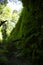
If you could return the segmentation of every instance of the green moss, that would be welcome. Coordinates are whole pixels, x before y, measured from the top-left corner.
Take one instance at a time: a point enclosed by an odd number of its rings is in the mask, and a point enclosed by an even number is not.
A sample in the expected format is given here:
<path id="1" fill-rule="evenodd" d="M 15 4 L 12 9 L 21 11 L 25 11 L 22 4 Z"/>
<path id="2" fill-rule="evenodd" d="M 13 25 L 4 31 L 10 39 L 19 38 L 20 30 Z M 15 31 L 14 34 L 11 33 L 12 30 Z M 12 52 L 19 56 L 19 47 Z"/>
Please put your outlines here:
<path id="1" fill-rule="evenodd" d="M 12 43 L 14 43 L 17 48 L 19 47 L 23 50 L 20 51 L 23 55 L 22 55 L 24 57 L 26 56 L 26 58 L 29 58 L 28 56 L 30 56 L 32 61 L 32 62 L 36 62 L 37 61 L 38 62 L 37 57 L 39 57 L 40 59 L 41 55 L 40 55 L 41 53 L 39 53 L 40 52 L 40 49 L 43 50 L 42 45 L 43 45 L 42 43 L 43 43 L 43 34 L 42 35 L 43 31 L 42 32 L 43 28 L 42 27 L 43 26 L 43 10 L 42 9 L 43 7 L 42 6 L 43 1 L 42 0 L 36 0 L 34 1 L 34 0 L 29 0 L 27 1 L 27 0 L 22 0 L 23 1 L 24 7 L 22 12 L 20 18 L 16 26 L 15 29 L 13 29 L 12 33 L 11 33 L 11 36 L 8 38 L 11 43 L 12 40 L 20 39 L 21 38 L 22 40 L 20 40 L 15 42 L 12 42 Z M 39 52 L 36 51 L 38 50 Z M 39 54 L 37 55 L 37 54 Z M 42 1 L 42 2 L 41 2 Z M 29 2 L 30 2 L 30 3 Z M 43 57 L 43 56 L 42 57 Z M 40 60 L 41 60 L 41 59 Z"/>

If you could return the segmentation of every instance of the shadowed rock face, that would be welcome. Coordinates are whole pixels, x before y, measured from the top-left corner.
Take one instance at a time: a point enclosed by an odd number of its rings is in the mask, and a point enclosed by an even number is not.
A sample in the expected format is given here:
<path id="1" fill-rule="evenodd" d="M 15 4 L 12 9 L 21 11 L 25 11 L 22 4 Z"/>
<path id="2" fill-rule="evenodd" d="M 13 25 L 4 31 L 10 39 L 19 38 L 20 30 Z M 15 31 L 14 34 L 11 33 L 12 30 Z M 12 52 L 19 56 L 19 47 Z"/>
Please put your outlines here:
<path id="1" fill-rule="evenodd" d="M 41 56 L 41 53 L 40 53 L 40 46 L 42 50 L 42 45 L 41 45 L 42 44 L 42 40 L 43 40 L 43 31 L 42 30 L 43 30 L 43 28 L 40 27 L 43 26 L 43 10 L 42 9 L 43 9 L 43 6 L 42 6 L 43 5 L 43 0 L 22 0 L 24 6 L 24 8 L 22 12 L 21 16 L 14 30 L 12 31 L 11 36 L 9 37 L 10 40 L 15 40 L 16 39 L 19 39 L 22 38 L 22 40 L 17 42 L 14 42 L 15 46 L 16 46 L 17 43 L 18 45 L 22 50 L 19 52 L 24 53 L 24 56 L 22 57 L 26 56 L 25 59 L 28 57 L 29 58 L 28 56 L 31 56 L 31 58 L 30 59 L 33 61 L 34 65 L 40 64 L 41 65 L 42 62 L 41 61 L 43 59 L 41 57 L 43 57 L 43 56 Z M 22 65 L 24 64 L 28 64 L 28 61 L 26 59 L 25 62 L 23 61 L 23 62 L 20 60 L 17 59 L 17 60 L 15 60 L 15 63 L 17 61 L 18 63 L 20 62 Z M 12 61 L 12 59 L 10 61 Z M 41 62 L 39 63 L 39 61 Z M 13 36 L 11 37 L 11 36 Z M 22 51 L 24 51 L 22 52 Z M 39 51 L 37 52 L 37 51 Z M 22 63 L 24 63 L 22 64 Z M 23 38 L 22 38 L 23 37 Z M 41 58 L 41 59 L 40 58 Z M 12 62 L 11 62 L 12 63 Z M 14 63 L 14 62 L 13 62 Z M 38 63 L 37 63 L 38 62 Z M 37 64 L 36 64 L 37 63 Z M 42 65 L 43 65 L 43 64 Z"/>
<path id="2" fill-rule="evenodd" d="M 8 57 L 7 65 L 32 65 L 31 61 L 30 63 L 29 60 L 25 59 L 23 59 L 17 58 L 17 55 L 16 57 L 15 52 L 11 52 L 13 53 L 8 54 L 7 59 Z"/>
<path id="3" fill-rule="evenodd" d="M 11 58 L 8 64 L 13 65 L 32 65 L 32 63 L 31 63 L 27 60 L 23 60 L 15 58 Z"/>
<path id="4" fill-rule="evenodd" d="M 24 7 L 26 7 L 29 8 L 31 4 L 31 6 L 35 8 L 35 7 L 38 7 L 38 5 L 40 6 L 40 4 L 43 4 L 43 0 L 21 0 L 23 2 Z M 43 5 L 42 5 L 43 6 Z"/>
<path id="5" fill-rule="evenodd" d="M 31 63 L 27 60 L 25 59 L 23 60 L 16 57 L 15 52 L 10 52 L 9 54 L 1 53 L 0 54 L 0 65 L 32 65 L 32 63 Z"/>
<path id="6" fill-rule="evenodd" d="M 40 48 L 41 48 L 41 51 L 43 49 L 42 45 L 43 41 L 42 40 L 43 40 L 43 31 L 42 30 L 43 30 L 43 28 L 40 27 L 43 26 L 43 10 L 42 10 L 43 7 L 42 6 L 43 4 L 42 3 L 43 3 L 43 0 L 22 0 L 23 3 L 24 4 L 24 8 L 22 12 L 21 16 L 14 30 L 12 31 L 11 36 L 9 37 L 10 41 L 8 42 L 8 50 L 10 54 L 8 54 L 9 55 L 8 62 L 7 63 L 8 65 L 32 65 L 28 60 L 26 60 L 27 57 L 29 58 L 31 56 L 31 58 L 30 58 L 33 61 L 33 65 L 43 65 L 41 60 L 42 60 L 43 56 L 42 53 L 40 53 Z M 13 56 L 12 51 L 14 51 L 13 45 L 15 45 L 17 47 L 16 44 L 18 44 L 18 47 L 20 47 L 22 50 L 20 50 L 21 53 L 24 53 L 24 56 L 23 57 L 25 56 L 25 60 L 22 60 L 15 57 L 15 55 Z M 11 41 L 16 39 L 19 39 L 22 38 L 22 40 L 18 41 L 16 40 L 17 42 L 13 41 L 12 43 Z M 10 44 L 9 42 L 11 42 Z M 39 58 L 37 59 L 37 57 Z M 10 45 L 12 45 L 10 46 Z M 22 52 L 22 51 L 24 51 Z M 20 57 L 20 55 L 19 56 Z M 39 62 L 39 61 L 41 61 Z M 23 37 L 23 38 L 22 38 Z M 22 54 L 21 54 L 22 55 Z M 29 56 L 29 57 L 28 56 Z M 41 58 L 41 59 L 40 58 Z M 38 62 L 38 63 L 37 62 Z M 36 64 L 37 63 L 37 64 Z M 1 64 L 0 65 L 1 65 Z"/>

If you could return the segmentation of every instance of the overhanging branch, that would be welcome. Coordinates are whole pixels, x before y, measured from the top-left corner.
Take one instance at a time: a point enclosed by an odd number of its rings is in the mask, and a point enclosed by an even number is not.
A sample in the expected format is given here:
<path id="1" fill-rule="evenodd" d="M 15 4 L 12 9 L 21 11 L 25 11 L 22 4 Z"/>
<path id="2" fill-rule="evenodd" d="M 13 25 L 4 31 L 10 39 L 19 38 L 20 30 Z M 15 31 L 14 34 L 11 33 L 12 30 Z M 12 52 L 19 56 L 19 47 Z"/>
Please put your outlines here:
<path id="1" fill-rule="evenodd" d="M 2 26 L 6 21 L 7 23 L 7 20 L 5 21 L 1 21 L 0 26 Z"/>

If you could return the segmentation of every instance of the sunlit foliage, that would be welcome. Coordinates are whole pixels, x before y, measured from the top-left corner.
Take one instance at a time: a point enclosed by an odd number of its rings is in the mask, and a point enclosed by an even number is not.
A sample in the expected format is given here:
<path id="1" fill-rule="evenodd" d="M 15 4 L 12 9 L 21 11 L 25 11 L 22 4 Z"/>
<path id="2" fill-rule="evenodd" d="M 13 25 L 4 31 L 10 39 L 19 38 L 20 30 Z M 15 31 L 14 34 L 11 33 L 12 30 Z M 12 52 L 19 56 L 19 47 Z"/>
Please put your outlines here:
<path id="1" fill-rule="evenodd" d="M 2 14 L 1 15 L 2 20 L 10 20 L 12 15 L 10 7 L 6 6 L 3 10 Z"/>
<path id="2" fill-rule="evenodd" d="M 2 20 L 3 21 L 7 20 L 6 25 L 6 32 L 8 36 L 12 30 L 15 26 L 15 25 L 17 22 L 20 15 L 20 12 L 16 10 L 12 10 L 11 6 L 10 8 L 11 4 L 9 7 L 7 4 L 5 6 L 3 2 L 3 4 L 0 3 L 0 24 Z M 2 26 L 3 28 L 3 25 Z"/>

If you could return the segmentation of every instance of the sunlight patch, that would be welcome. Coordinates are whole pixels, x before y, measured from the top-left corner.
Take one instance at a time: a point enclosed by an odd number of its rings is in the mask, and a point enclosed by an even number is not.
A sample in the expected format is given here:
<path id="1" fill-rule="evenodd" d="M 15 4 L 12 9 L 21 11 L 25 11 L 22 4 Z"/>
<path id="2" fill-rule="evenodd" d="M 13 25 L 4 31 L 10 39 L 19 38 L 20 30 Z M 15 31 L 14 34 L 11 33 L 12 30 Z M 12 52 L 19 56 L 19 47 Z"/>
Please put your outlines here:
<path id="1" fill-rule="evenodd" d="M 18 22 L 20 15 L 21 12 L 23 8 L 22 2 L 18 0 L 7 0 L 6 6 L 3 8 L 3 11 L 1 15 L 0 16 L 0 20 L 4 21 L 7 20 L 6 26 L 6 30 L 7 36 L 9 36 L 13 29 L 16 25 L 17 21 Z M 0 39 L 2 39 L 2 32 L 0 32 Z M 3 25 L 2 24 L 2 26 L 3 26 Z M 7 38 L 7 37 L 6 36 L 6 38 Z"/>
<path id="2" fill-rule="evenodd" d="M 7 33 L 9 36 L 11 32 L 16 25 L 16 23 L 17 23 L 20 16 L 21 11 L 23 8 L 22 2 L 17 0 L 8 0 L 7 7 L 8 5 L 11 9 L 12 14 L 13 14 L 12 19 L 8 24 Z"/>
<path id="3" fill-rule="evenodd" d="M 2 41 L 2 33 L 0 31 L 0 41 Z"/>

